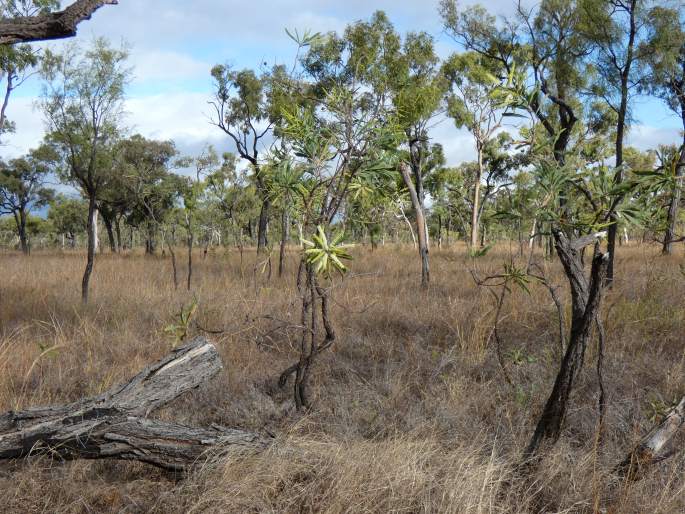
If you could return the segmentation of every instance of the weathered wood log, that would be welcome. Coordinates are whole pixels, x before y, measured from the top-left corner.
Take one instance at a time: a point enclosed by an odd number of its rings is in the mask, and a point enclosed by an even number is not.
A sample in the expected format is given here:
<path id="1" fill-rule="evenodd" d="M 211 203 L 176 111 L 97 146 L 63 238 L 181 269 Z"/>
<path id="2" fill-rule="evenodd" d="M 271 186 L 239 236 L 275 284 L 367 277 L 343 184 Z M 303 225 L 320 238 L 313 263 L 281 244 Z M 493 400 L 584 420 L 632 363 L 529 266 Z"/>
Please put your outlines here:
<path id="1" fill-rule="evenodd" d="M 151 412 L 201 384 L 221 370 L 221 361 L 215 347 L 201 336 L 175 350 L 125 383 L 112 388 L 103 394 L 65 405 L 33 408 L 18 412 L 8 412 L 0 416 L 0 459 L 12 459 L 38 454 L 44 454 L 65 459 L 86 458 L 90 459 L 113 458 L 141 461 L 172 470 L 183 470 L 208 457 L 229 453 L 264 450 L 269 440 L 258 434 L 220 427 L 200 428 L 146 419 Z"/>
<path id="2" fill-rule="evenodd" d="M 664 453 L 663 450 L 685 424 L 685 395 L 680 401 L 664 418 L 661 422 L 650 431 L 619 465 L 616 470 L 618 474 L 632 481 L 641 478 L 648 467 L 668 457 L 671 453 Z"/>
<path id="3" fill-rule="evenodd" d="M 77 0 L 62 11 L 28 17 L 10 18 L 0 18 L 0 44 L 10 44 L 67 38 L 76 34 L 78 24 L 90 18 L 95 11 L 104 5 L 116 5 L 118 0 Z"/>

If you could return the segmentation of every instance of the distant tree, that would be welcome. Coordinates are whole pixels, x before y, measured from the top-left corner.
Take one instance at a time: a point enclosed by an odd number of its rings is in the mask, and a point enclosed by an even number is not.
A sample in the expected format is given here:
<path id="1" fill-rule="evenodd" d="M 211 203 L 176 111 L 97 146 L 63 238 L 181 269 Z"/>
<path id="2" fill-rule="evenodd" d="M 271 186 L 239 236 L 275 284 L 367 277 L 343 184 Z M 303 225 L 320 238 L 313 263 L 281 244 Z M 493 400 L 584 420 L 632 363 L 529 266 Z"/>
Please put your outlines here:
<path id="1" fill-rule="evenodd" d="M 172 141 L 155 141 L 136 134 L 116 142 L 113 151 L 113 161 L 111 169 L 106 175 L 104 184 L 98 198 L 104 223 L 108 227 L 114 224 L 117 234 L 118 246 L 122 245 L 119 227 L 120 219 L 124 218 L 133 226 L 142 228 L 146 235 L 146 254 L 152 254 L 156 250 L 155 236 L 178 197 L 181 179 L 170 172 L 177 151 Z"/>
<path id="2" fill-rule="evenodd" d="M 642 44 L 648 36 L 653 0 L 580 0 L 583 17 L 581 26 L 583 35 L 591 44 L 593 52 L 592 57 L 591 72 L 594 78 L 591 90 L 594 95 L 604 100 L 616 116 L 615 143 L 615 169 L 614 182 L 618 185 L 623 181 L 624 145 L 625 135 L 629 122 L 630 101 L 639 93 L 649 75 L 646 71 L 645 64 L 648 58 L 647 46 Z M 608 229 L 608 245 L 609 263 L 606 281 L 609 285 L 613 280 L 618 220 L 612 212 Z"/>
<path id="3" fill-rule="evenodd" d="M 70 248 L 75 248 L 77 235 L 86 231 L 88 223 L 88 202 L 81 199 L 75 199 L 69 198 L 63 195 L 58 195 L 51 201 L 48 216 L 58 234 L 65 236 L 69 241 Z"/>
<path id="4" fill-rule="evenodd" d="M 230 152 L 223 155 L 221 166 L 206 177 L 207 187 L 206 194 L 208 203 L 214 205 L 223 218 L 223 221 L 228 223 L 236 245 L 240 251 L 242 264 L 244 235 L 245 229 L 251 234 L 252 220 L 259 216 L 260 208 L 260 203 L 254 182 L 250 180 L 247 170 L 237 168 L 236 156 Z"/>
<path id="5" fill-rule="evenodd" d="M 238 155 L 250 164 L 253 171 L 258 193 L 261 201 L 261 208 L 258 225 L 257 243 L 258 251 L 263 251 L 267 245 L 267 233 L 271 200 L 266 185 L 266 178 L 262 168 L 261 154 L 264 150 L 264 142 L 272 131 L 273 124 L 279 116 L 278 109 L 273 103 L 277 97 L 271 90 L 275 83 L 267 73 L 258 76 L 251 70 L 236 71 L 225 65 L 216 65 L 211 72 L 215 85 L 214 99 L 210 102 L 214 109 L 213 123 L 227 135 L 235 145 Z"/>
<path id="6" fill-rule="evenodd" d="M 0 161 L 0 214 L 9 214 L 15 219 L 17 233 L 23 253 L 28 254 L 30 249 L 27 231 L 27 221 L 32 210 L 42 207 L 48 204 L 52 198 L 54 191 L 45 185 L 52 170 L 56 157 L 49 147 L 42 147 L 30 152 L 27 156 L 11 160 L 7 163 Z"/>
<path id="7" fill-rule="evenodd" d="M 62 54 L 45 53 L 42 69 L 44 84 L 41 105 L 48 127 L 47 139 L 60 152 L 63 162 L 62 177 L 66 182 L 76 185 L 89 200 L 89 214 L 87 262 L 82 281 L 82 299 L 85 304 L 88 300 L 89 284 L 95 258 L 97 201 L 111 169 L 112 148 L 119 136 L 125 87 L 131 72 L 125 67 L 127 52 L 122 49 L 113 49 L 104 39 L 97 39 L 87 51 L 70 44 Z"/>
<path id="8" fill-rule="evenodd" d="M 657 6 L 651 12 L 650 36 L 643 43 L 641 53 L 646 56 L 646 60 L 649 67 L 649 79 L 643 85 L 642 90 L 662 99 L 671 110 L 680 118 L 683 130 L 677 161 L 664 160 L 675 166 L 664 166 L 663 170 L 672 178 L 669 185 L 670 198 L 668 202 L 662 253 L 671 255 L 674 241 L 679 238 L 676 228 L 682 195 L 683 183 L 685 172 L 685 29 L 683 29 L 683 10 Z"/>
<path id="9" fill-rule="evenodd" d="M 449 81 L 450 89 L 447 96 L 448 114 L 454 121 L 457 128 L 466 127 L 474 138 L 477 158 L 473 182 L 470 245 L 473 250 L 478 244 L 481 209 L 481 183 L 486 173 L 484 158 L 485 150 L 501 127 L 504 113 L 499 106 L 499 101 L 494 93 L 499 90 L 502 71 L 495 60 L 490 60 L 474 51 L 460 54 L 453 54 L 443 65 L 444 72 Z"/>

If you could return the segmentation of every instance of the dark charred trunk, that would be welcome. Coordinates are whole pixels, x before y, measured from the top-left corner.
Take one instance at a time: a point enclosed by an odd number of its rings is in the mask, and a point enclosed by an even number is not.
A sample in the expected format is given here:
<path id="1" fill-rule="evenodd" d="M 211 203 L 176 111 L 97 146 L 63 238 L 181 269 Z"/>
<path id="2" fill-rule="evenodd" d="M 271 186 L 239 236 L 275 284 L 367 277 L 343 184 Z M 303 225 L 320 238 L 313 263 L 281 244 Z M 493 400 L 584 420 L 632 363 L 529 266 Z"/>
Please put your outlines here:
<path id="1" fill-rule="evenodd" d="M 287 209 L 283 209 L 281 216 L 281 238 L 279 256 L 279 261 L 278 274 L 280 278 L 285 270 L 285 261 L 286 247 L 289 236 L 290 223 Z"/>
<path id="2" fill-rule="evenodd" d="M 608 255 L 600 252 L 596 243 L 589 281 L 585 275 L 581 260 L 581 250 L 598 239 L 595 235 L 571 241 L 558 229 L 553 230 L 556 250 L 570 284 L 572 300 L 572 314 L 571 331 L 564 356 L 550 395 L 539 419 L 532 438 L 525 452 L 525 459 L 530 460 L 537 456 L 544 443 L 554 444 L 560 436 L 569 401 L 574 385 L 583 365 L 585 352 L 591 336 L 591 329 L 600 308 L 603 288 L 608 266 Z"/>
<path id="3" fill-rule="evenodd" d="M 87 231 L 87 261 L 82 280 L 82 303 L 87 304 L 89 297 L 89 288 L 90 278 L 93 270 L 95 257 L 95 236 L 95 223 L 98 221 L 95 219 L 96 205 L 95 195 L 93 191 L 89 191 Z"/>
<path id="4" fill-rule="evenodd" d="M 103 223 L 105 226 L 108 238 L 111 253 L 117 253 L 117 245 L 114 233 L 113 225 L 112 220 L 109 216 L 104 215 L 104 211 L 102 211 L 102 215 Z"/>

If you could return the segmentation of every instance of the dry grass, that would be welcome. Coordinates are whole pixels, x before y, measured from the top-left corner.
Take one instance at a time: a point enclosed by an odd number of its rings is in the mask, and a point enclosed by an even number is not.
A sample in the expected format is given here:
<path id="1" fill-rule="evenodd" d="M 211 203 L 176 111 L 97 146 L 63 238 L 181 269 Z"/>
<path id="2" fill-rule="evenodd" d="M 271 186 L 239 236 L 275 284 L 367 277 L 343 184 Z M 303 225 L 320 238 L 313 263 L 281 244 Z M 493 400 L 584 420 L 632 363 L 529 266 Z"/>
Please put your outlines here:
<path id="1" fill-rule="evenodd" d="M 143 465 L 117 462 L 54 462 L 44 458 L 0 464 L 0 512 L 474 512 L 591 512 L 596 496 L 617 498 L 620 512 L 685 512 L 685 458 L 679 454 L 654 469 L 648 478 L 628 489 L 610 486 L 610 469 L 650 425 L 653 412 L 685 392 L 685 281 L 678 267 L 684 257 L 661 258 L 656 247 L 621 248 L 616 287 L 608 294 L 603 312 L 608 335 L 605 380 L 610 402 L 605 443 L 595 452 L 597 381 L 594 371 L 595 348 L 588 352 L 583 380 L 578 386 L 563 438 L 543 462 L 535 478 L 524 483 L 515 478 L 514 468 L 548 392 L 558 363 L 556 310 L 543 287 L 532 284 L 531 295 L 516 290 L 507 301 L 501 326 L 507 359 L 516 387 L 511 388 L 503 381 L 489 336 L 493 322 L 492 296 L 473 285 L 463 247 L 432 251 L 432 288 L 427 294 L 417 290 L 418 262 L 412 248 L 358 249 L 352 275 L 335 290 L 334 318 L 340 341 L 317 362 L 312 384 L 313 412 L 303 416 L 294 412 L 289 390 L 278 390 L 274 379 L 293 359 L 299 308 L 293 282 L 294 252 L 284 279 L 253 273 L 254 254 L 246 254 L 242 268 L 236 251 L 219 249 L 205 259 L 196 255 L 194 294 L 199 298 L 198 325 L 223 333 L 211 336 L 222 354 L 227 369 L 208 385 L 170 406 L 159 416 L 197 424 L 213 423 L 279 433 L 278 441 L 268 452 L 199 471 L 183 480 Z M 77 254 L 35 254 L 28 259 L 10 253 L 1 255 L 3 274 L 0 296 L 0 411 L 69 400 L 98 392 L 127 377 L 171 348 L 169 336 L 162 331 L 193 295 L 172 289 L 169 260 L 132 255 L 98 257 L 90 305 L 83 309 L 78 295 L 84 257 Z M 484 273 L 498 271 L 511 250 L 504 246 L 474 264 Z M 545 263 L 554 282 L 564 283 L 556 263 Z"/>

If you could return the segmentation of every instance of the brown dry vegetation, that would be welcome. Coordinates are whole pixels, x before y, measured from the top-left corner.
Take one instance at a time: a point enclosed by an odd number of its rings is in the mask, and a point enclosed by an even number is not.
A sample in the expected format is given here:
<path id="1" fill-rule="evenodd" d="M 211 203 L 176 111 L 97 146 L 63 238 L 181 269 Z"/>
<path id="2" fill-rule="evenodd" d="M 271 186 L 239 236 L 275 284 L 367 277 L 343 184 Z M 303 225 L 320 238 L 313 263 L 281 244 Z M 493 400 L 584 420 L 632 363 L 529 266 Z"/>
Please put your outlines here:
<path id="1" fill-rule="evenodd" d="M 293 250 L 287 277 L 267 279 L 260 269 L 253 275 L 254 254 L 246 254 L 242 269 L 237 251 L 214 250 L 205 260 L 198 253 L 194 273 L 198 326 L 223 333 L 211 335 L 224 359 L 225 371 L 205 387 L 175 402 L 159 416 L 193 424 L 213 423 L 276 433 L 275 445 L 265 453 L 225 462 L 180 478 L 142 464 L 100 461 L 56 462 L 44 457 L 0 463 L 0 512 L 485 512 L 592 512 L 595 498 L 613 496 L 621 512 L 685 512 L 685 458 L 681 452 L 653 469 L 648 477 L 629 488 L 611 484 L 611 470 L 672 400 L 685 392 L 683 369 L 685 362 L 685 279 L 678 268 L 684 256 L 660 257 L 654 245 L 620 249 L 616 285 L 606 296 L 603 311 L 608 338 L 604 374 L 609 403 L 605 441 L 595 452 L 597 388 L 594 346 L 587 355 L 583 379 L 575 392 L 562 439 L 546 457 L 531 482 L 514 480 L 514 467 L 528 439 L 556 374 L 558 358 L 556 310 L 545 289 L 533 283 L 530 295 L 516 290 L 505 305 L 501 327 L 514 389 L 503 380 L 492 346 L 493 301 L 488 291 L 477 288 L 467 269 L 473 265 L 484 273 L 499 272 L 511 249 L 503 245 L 481 260 L 467 261 L 464 247 L 433 251 L 431 291 L 418 293 L 418 262 L 412 248 L 357 249 L 352 275 L 336 288 L 333 315 L 340 339 L 315 365 L 312 386 L 313 411 L 303 416 L 294 412 L 290 388 L 279 390 L 275 378 L 295 359 L 299 306 L 293 276 L 296 254 Z M 193 295 L 173 288 L 168 259 L 131 255 L 98 257 L 93 281 L 91 305 L 82 307 L 78 290 L 85 258 L 79 254 L 36 254 L 28 258 L 8 253 L 1 255 L 3 280 L 0 291 L 0 410 L 72 400 L 104 390 L 168 351 L 172 342 L 163 330 Z M 544 263 L 553 281 L 567 288 L 556 260 Z M 46 347 L 58 348 L 41 356 Z"/>

